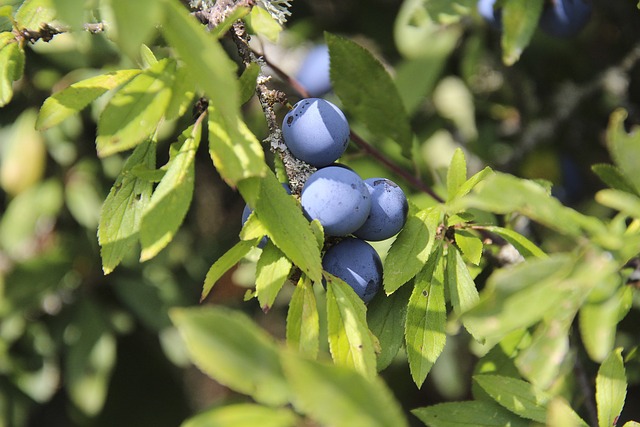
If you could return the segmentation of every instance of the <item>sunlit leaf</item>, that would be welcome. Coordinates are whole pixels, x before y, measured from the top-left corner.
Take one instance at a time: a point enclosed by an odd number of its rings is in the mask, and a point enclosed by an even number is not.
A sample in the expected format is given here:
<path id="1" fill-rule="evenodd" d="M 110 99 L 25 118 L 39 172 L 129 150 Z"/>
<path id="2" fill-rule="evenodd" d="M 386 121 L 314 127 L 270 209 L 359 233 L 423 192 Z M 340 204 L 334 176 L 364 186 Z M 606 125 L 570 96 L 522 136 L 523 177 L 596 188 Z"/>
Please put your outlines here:
<path id="1" fill-rule="evenodd" d="M 627 116 L 627 112 L 622 109 L 618 109 L 611 114 L 607 134 L 607 142 L 614 161 L 623 175 L 624 179 L 632 185 L 637 195 L 640 195 L 640 177 L 638 173 L 640 169 L 640 133 L 637 128 L 631 133 L 627 133 L 624 128 L 624 122 Z"/>
<path id="2" fill-rule="evenodd" d="M 289 304 L 289 308 L 286 321 L 286 340 L 288 345 L 304 356 L 315 359 L 318 353 L 319 347 L 319 315 L 314 291 L 310 282 L 306 277 L 302 277 L 298 283 Z"/>
<path id="3" fill-rule="evenodd" d="M 208 295 L 214 285 L 222 276 L 225 273 L 234 266 L 258 243 L 258 239 L 253 240 L 242 240 L 237 243 L 216 261 L 210 268 L 206 275 L 201 296 L 201 300 L 204 300 Z"/>
<path id="4" fill-rule="evenodd" d="M 624 365 L 622 357 L 622 348 L 618 348 L 612 352 L 605 360 L 600 367 L 596 379 L 596 399 L 598 414 L 598 421 L 599 427 L 607 427 L 615 425 L 623 408 L 627 391 L 627 383 Z"/>
<path id="5" fill-rule="evenodd" d="M 529 422 L 511 413 L 495 403 L 484 401 L 466 401 L 462 402 L 452 402 L 442 403 L 422 408 L 413 409 L 411 412 L 428 426 L 433 427 L 457 427 L 469 425 L 481 427 L 529 427 Z"/>
<path id="6" fill-rule="evenodd" d="M 256 294 L 261 307 L 266 313 L 271 307 L 275 299 L 286 280 L 292 267 L 291 263 L 277 247 L 270 241 L 268 241 L 257 263 L 256 270 Z"/>
<path id="7" fill-rule="evenodd" d="M 543 423 L 546 421 L 546 406 L 550 400 L 550 396 L 543 392 L 535 388 L 530 384 L 524 381 L 514 378 L 497 375 L 476 375 L 473 378 L 497 403 L 514 413 L 524 418 Z"/>
<path id="8" fill-rule="evenodd" d="M 512 65 L 518 61 L 523 51 L 528 45 L 538 25 L 539 18 L 542 11 L 543 0 L 510 0 L 504 3 L 502 11 L 502 21 L 503 27 L 502 38 L 503 62 L 507 65 Z"/>
<path id="9" fill-rule="evenodd" d="M 284 408 L 272 408 L 260 405 L 249 403 L 236 403 L 217 407 L 204 412 L 190 418 L 180 425 L 183 427 L 253 427 L 259 425 L 262 427 L 292 427 L 296 425 L 296 416 L 291 410 Z"/>

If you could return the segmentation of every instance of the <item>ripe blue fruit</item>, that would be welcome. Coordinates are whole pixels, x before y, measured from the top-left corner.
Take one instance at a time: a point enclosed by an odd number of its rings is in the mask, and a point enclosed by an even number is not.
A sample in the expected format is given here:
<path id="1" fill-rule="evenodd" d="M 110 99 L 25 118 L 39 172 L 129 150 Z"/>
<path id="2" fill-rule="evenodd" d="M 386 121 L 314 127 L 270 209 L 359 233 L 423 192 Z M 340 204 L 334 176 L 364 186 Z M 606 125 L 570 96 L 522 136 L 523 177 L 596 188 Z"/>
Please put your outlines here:
<path id="1" fill-rule="evenodd" d="M 494 8 L 495 0 L 479 0 L 477 4 L 477 8 L 479 13 L 485 20 L 490 26 L 496 29 L 500 29 L 502 25 L 501 20 L 502 10 Z"/>
<path id="2" fill-rule="evenodd" d="M 296 80 L 303 86 L 310 96 L 315 97 L 321 96 L 331 91 L 332 87 L 330 79 L 330 57 L 327 45 L 318 45 L 310 50 L 301 65 L 296 75 Z"/>
<path id="3" fill-rule="evenodd" d="M 352 234 L 364 240 L 375 241 L 384 240 L 393 236 L 401 230 L 406 221 L 408 210 L 408 203 L 405 195 L 402 189 L 391 180 L 384 178 L 369 178 L 364 181 L 371 195 L 371 210 L 364 224 Z"/>
<path id="4" fill-rule="evenodd" d="M 366 303 L 370 302 L 380 288 L 382 281 L 382 264 L 379 256 L 373 247 L 363 240 L 354 238 L 347 238 L 328 249 L 323 258 L 323 269 L 328 272 L 340 278 L 353 288 L 357 295 Z"/>
<path id="5" fill-rule="evenodd" d="M 243 227 L 248 218 L 253 211 L 249 205 L 247 204 L 246 203 L 242 213 L 241 223 Z M 265 245 L 266 246 L 268 240 L 268 236 L 264 236 L 260 241 L 257 247 L 263 249 Z M 283 187 L 290 196 L 291 194 L 291 189 L 289 185 L 285 183 L 282 184 Z"/>
<path id="6" fill-rule="evenodd" d="M 308 178 L 301 192 L 301 203 L 304 213 L 310 220 L 318 219 L 324 228 L 325 235 L 342 236 L 352 233 L 363 225 L 370 211 L 371 205 L 370 194 L 363 180 L 353 171 L 347 168 L 336 166 L 329 166 L 316 171 Z"/>
<path id="7" fill-rule="evenodd" d="M 282 126 L 283 136 L 285 144 L 295 157 L 317 167 L 324 167 L 335 161 L 344 153 L 349 141 L 349 125 L 342 111 L 336 106 L 328 101 L 318 98 L 307 98 L 296 103 L 291 111 L 286 114 Z"/>
<path id="8" fill-rule="evenodd" d="M 591 3 L 587 0 L 552 0 L 550 4 L 546 4 L 541 16 L 539 23 L 540 28 L 547 33 L 556 37 L 570 37 L 575 35 L 580 32 L 587 23 L 590 17 L 592 8 Z"/>

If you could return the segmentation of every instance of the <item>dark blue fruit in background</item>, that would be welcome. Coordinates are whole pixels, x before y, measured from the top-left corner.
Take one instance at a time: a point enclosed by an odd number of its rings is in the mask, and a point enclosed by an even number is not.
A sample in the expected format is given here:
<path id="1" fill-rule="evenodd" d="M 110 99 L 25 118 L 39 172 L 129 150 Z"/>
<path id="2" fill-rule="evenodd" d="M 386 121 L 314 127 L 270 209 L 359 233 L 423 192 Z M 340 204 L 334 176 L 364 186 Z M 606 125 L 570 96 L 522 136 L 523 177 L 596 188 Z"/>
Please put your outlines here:
<path id="1" fill-rule="evenodd" d="M 354 172 L 347 168 L 336 166 L 330 166 L 318 170 L 309 177 L 304 186 L 301 193 L 301 204 L 305 215 L 311 220 L 318 219 L 324 228 L 325 235 L 342 236 L 352 233 L 362 226 L 370 213 L 371 205 L 370 193 L 362 179 Z"/>
<path id="2" fill-rule="evenodd" d="M 482 16 L 487 23 L 496 29 L 500 29 L 502 25 L 501 20 L 502 10 L 493 8 L 496 0 L 479 0 L 477 4 L 478 13 Z"/>
<path id="3" fill-rule="evenodd" d="M 379 256 L 373 247 L 363 240 L 352 238 L 347 238 L 330 248 L 323 257 L 323 269 L 328 272 L 340 278 L 353 288 L 357 295 L 366 303 L 370 302 L 380 288 L 382 283 L 382 264 Z"/>
<path id="4" fill-rule="evenodd" d="M 301 65 L 296 75 L 296 80 L 303 86 L 310 96 L 315 97 L 319 97 L 331 91 L 332 87 L 330 79 L 330 59 L 327 45 L 318 45 L 310 50 Z"/>
<path id="5" fill-rule="evenodd" d="M 348 123 L 345 116 L 339 108 L 330 102 L 319 98 L 307 98 L 296 103 L 291 111 L 286 114 L 282 126 L 283 136 L 285 144 L 295 157 L 317 167 L 327 166 L 337 160 L 344 152 L 348 145 L 350 132 Z"/>
<path id="6" fill-rule="evenodd" d="M 570 37 L 579 33 L 587 24 L 591 15 L 592 7 L 590 2 L 586 0 L 554 0 L 546 4 L 541 16 L 539 23 L 541 29 L 550 35 L 557 37 Z"/>
<path id="7" fill-rule="evenodd" d="M 405 195 L 402 189 L 391 180 L 384 178 L 370 178 L 365 180 L 366 184 L 371 196 L 371 209 L 368 217 L 363 226 L 353 233 L 355 236 L 365 240 L 374 241 L 379 241 L 384 240 L 393 236 L 399 232 L 405 224 L 408 212 L 408 203 Z"/>

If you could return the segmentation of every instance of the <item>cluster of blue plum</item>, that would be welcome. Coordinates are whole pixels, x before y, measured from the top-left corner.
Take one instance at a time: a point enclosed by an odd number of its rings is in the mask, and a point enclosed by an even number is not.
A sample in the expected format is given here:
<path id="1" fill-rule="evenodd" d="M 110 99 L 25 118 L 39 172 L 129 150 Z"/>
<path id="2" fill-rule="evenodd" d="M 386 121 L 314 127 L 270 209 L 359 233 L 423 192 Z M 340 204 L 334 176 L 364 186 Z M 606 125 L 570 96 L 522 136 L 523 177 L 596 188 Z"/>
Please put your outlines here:
<path id="1" fill-rule="evenodd" d="M 589 0 L 546 0 L 539 22 L 539 27 L 548 34 L 557 37 L 570 37 L 578 34 L 587 23 L 591 14 L 592 6 Z M 496 0 L 479 0 L 477 5 L 479 14 L 491 25 L 495 28 L 500 29 L 502 25 L 502 11 L 500 7 L 495 7 Z"/>
<path id="2" fill-rule="evenodd" d="M 327 249 L 323 257 L 323 269 L 340 278 L 352 287 L 358 296 L 367 304 L 382 286 L 382 265 L 378 252 L 366 241 L 381 241 L 396 235 L 405 224 L 408 211 L 408 202 L 402 189 L 391 180 L 384 178 L 371 178 L 363 180 L 353 169 L 336 162 L 346 150 L 350 137 L 349 125 L 343 112 L 332 103 L 321 98 L 306 98 L 298 102 L 284 118 L 282 126 L 284 142 L 293 156 L 317 168 L 307 179 L 300 193 L 300 203 L 304 214 L 310 221 L 318 220 L 323 227 L 325 235 L 340 240 Z M 243 224 L 252 212 L 247 205 L 243 213 Z M 291 189 L 284 183 L 285 189 L 291 194 Z M 260 246 L 267 244 L 265 236 Z"/>

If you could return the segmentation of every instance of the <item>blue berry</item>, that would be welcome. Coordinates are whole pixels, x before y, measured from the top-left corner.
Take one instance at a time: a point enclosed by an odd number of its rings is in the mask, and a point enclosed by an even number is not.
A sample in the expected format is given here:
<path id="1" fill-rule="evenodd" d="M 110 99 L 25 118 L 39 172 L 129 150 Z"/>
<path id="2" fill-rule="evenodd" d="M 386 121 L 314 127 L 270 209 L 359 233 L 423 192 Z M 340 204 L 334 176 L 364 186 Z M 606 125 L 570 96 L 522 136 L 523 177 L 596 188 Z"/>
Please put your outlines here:
<path id="1" fill-rule="evenodd" d="M 479 0 L 477 4 L 477 8 L 479 13 L 485 20 L 490 26 L 496 29 L 500 29 L 502 25 L 501 18 L 502 20 L 502 13 L 501 9 L 494 8 L 495 0 Z"/>
<path id="2" fill-rule="evenodd" d="M 323 258 L 323 269 L 328 272 L 340 278 L 353 288 L 357 295 L 366 303 L 370 302 L 380 288 L 382 281 L 382 264 L 379 256 L 373 247 L 365 241 L 354 238 L 346 238 L 329 249 L 325 254 Z"/>
<path id="3" fill-rule="evenodd" d="M 369 216 L 363 225 L 353 233 L 355 236 L 365 240 L 374 241 L 384 240 L 393 236 L 399 232 L 405 224 L 408 212 L 408 203 L 405 195 L 402 189 L 391 180 L 383 178 L 371 178 L 364 181 L 371 195 L 371 208 Z"/>
<path id="4" fill-rule="evenodd" d="M 344 153 L 349 141 L 349 125 L 344 115 L 340 109 L 328 101 L 318 98 L 307 98 L 296 103 L 291 111 L 286 114 L 282 127 L 284 143 L 295 157 L 315 167 L 324 167 L 335 161 Z"/>
<path id="5" fill-rule="evenodd" d="M 550 35 L 557 37 L 570 37 L 575 35 L 580 32 L 587 23 L 590 17 L 592 8 L 591 3 L 587 0 L 554 0 L 545 6 L 540 19 L 539 24 L 541 29 Z"/>
<path id="6" fill-rule="evenodd" d="M 318 45 L 310 50 L 301 65 L 296 75 L 296 79 L 312 97 L 319 97 L 331 91 L 332 87 L 330 79 L 330 59 L 327 45 Z"/>
<path id="7" fill-rule="evenodd" d="M 301 192 L 301 203 L 304 213 L 310 220 L 318 219 L 324 228 L 325 234 L 333 236 L 342 236 L 352 233 L 363 225 L 370 211 L 371 205 L 370 194 L 363 180 L 354 172 L 347 168 L 336 166 L 329 166 L 313 173 L 307 180 Z"/>
<path id="8" fill-rule="evenodd" d="M 248 218 L 253 211 L 249 205 L 245 204 L 242 215 L 242 219 L 241 221 L 243 227 Z M 258 248 L 264 248 L 266 245 L 269 237 L 265 236 L 259 241 Z M 291 189 L 289 185 L 285 183 L 281 184 L 288 194 L 291 194 Z"/>

